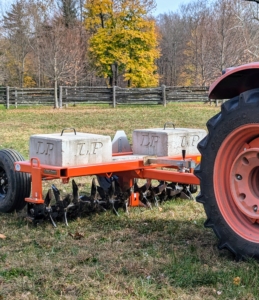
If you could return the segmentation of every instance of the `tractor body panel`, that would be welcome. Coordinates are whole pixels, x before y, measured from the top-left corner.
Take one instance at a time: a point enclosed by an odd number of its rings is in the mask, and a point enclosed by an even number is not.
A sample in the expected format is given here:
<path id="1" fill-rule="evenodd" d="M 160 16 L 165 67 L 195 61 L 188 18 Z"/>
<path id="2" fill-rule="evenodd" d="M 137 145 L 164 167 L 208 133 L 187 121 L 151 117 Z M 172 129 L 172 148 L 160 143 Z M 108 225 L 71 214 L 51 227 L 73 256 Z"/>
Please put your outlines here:
<path id="1" fill-rule="evenodd" d="M 236 67 L 226 69 L 224 74 L 220 77 L 210 86 L 209 95 L 209 99 L 229 99 L 234 97 L 248 90 L 258 88 L 259 84 L 259 62 L 255 62 L 247 64 Z"/>

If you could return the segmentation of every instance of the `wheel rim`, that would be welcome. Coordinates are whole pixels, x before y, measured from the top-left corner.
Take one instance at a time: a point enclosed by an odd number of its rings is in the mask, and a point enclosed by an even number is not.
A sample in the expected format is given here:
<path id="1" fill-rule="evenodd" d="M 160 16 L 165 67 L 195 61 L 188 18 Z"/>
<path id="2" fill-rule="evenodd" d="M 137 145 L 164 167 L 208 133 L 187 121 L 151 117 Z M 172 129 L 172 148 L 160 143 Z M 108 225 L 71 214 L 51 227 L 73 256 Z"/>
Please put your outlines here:
<path id="1" fill-rule="evenodd" d="M 215 160 L 213 180 L 214 178 L 214 189 L 216 200 L 222 215 L 231 228 L 240 236 L 247 240 L 259 243 L 259 155 L 259 124 L 246 124 L 233 131 L 225 138 L 220 147 Z"/>
<path id="2" fill-rule="evenodd" d="M 8 191 L 8 180 L 7 175 L 4 169 L 2 168 L 0 168 L 0 201 L 5 197 Z"/>

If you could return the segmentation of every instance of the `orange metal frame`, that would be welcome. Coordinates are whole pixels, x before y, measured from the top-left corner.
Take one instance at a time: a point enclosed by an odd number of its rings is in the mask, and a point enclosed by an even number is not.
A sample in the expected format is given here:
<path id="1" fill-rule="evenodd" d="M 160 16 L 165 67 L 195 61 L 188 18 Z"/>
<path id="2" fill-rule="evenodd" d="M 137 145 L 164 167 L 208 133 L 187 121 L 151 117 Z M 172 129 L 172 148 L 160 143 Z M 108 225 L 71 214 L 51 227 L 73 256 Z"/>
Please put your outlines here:
<path id="1" fill-rule="evenodd" d="M 31 197 L 25 199 L 28 203 L 43 204 L 44 200 L 42 190 L 42 180 L 46 180 L 61 179 L 63 183 L 67 183 L 71 177 L 77 177 L 94 175 L 98 175 L 110 177 L 115 174 L 119 177 L 120 183 L 123 189 L 131 188 L 134 182 L 134 178 L 151 179 L 163 180 L 172 182 L 176 182 L 186 184 L 199 184 L 199 179 L 193 174 L 193 170 L 191 168 L 190 173 L 178 172 L 178 166 L 167 165 L 163 164 L 152 164 L 146 165 L 142 159 L 136 159 L 135 157 L 130 160 L 125 160 L 95 164 L 65 167 L 59 167 L 48 165 L 41 165 L 39 158 L 32 158 L 28 161 L 23 161 L 15 162 L 15 170 L 18 172 L 25 172 L 31 174 L 32 186 L 32 190 Z M 138 197 L 139 196 L 133 193 L 129 202 L 130 206 L 139 206 L 140 202 Z M 200 163 L 200 155 L 192 155 L 185 158 L 186 161 L 190 160 L 196 163 Z M 182 157 L 178 156 L 171 157 L 165 157 L 166 160 L 182 160 Z M 124 153 L 120 153 L 121 157 Z M 113 155 L 118 157 L 118 154 Z M 167 167 L 167 170 L 162 169 Z"/>

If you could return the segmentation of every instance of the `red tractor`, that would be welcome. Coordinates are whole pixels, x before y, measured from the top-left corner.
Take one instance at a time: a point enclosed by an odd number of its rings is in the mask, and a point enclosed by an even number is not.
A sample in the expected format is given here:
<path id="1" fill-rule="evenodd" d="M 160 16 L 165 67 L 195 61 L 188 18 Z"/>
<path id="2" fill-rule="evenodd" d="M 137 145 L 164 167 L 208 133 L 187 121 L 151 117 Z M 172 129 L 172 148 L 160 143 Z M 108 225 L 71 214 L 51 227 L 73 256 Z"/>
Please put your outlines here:
<path id="1" fill-rule="evenodd" d="M 227 248 L 238 258 L 250 257 L 259 258 L 259 113 L 259 92 L 257 79 L 259 75 L 259 63 L 252 63 L 234 68 L 227 69 L 225 73 L 211 86 L 209 93 L 210 99 L 231 99 L 223 104 L 220 112 L 207 122 L 208 134 L 199 144 L 198 148 L 201 154 L 201 162 L 194 172 L 200 180 L 201 191 L 196 200 L 204 205 L 207 218 L 204 226 L 212 228 L 219 240 L 219 249 Z"/>

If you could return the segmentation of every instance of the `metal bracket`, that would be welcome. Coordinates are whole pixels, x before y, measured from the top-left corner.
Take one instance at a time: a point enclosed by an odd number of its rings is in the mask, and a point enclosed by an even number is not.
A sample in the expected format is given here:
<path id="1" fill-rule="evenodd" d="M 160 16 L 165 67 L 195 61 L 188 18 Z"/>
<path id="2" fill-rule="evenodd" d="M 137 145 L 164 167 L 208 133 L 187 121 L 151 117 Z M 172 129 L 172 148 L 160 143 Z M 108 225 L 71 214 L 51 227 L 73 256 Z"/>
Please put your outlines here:
<path id="1" fill-rule="evenodd" d="M 156 164 L 163 165 L 172 166 L 176 166 L 180 168 L 188 168 L 190 169 L 195 168 L 196 164 L 195 161 L 191 160 L 177 160 L 162 158 L 152 157 L 148 157 L 148 156 L 143 158 L 143 162 L 145 166 L 148 165 Z"/>

